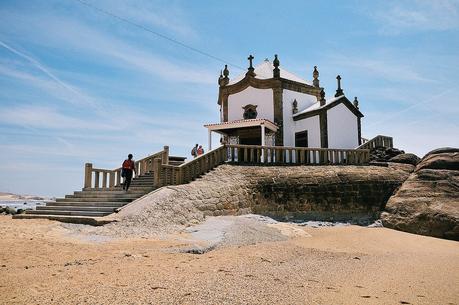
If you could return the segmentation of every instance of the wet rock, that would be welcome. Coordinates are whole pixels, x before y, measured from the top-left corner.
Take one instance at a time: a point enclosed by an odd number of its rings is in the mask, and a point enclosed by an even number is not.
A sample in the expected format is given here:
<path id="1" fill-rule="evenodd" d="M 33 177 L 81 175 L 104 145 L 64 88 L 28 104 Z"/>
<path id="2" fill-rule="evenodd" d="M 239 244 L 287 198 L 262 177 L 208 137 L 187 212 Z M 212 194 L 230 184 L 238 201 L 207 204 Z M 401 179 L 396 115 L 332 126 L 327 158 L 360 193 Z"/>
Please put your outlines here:
<path id="1" fill-rule="evenodd" d="M 15 215 L 17 212 L 15 208 L 11 207 L 6 207 L 5 212 L 7 213 L 5 214 Z"/>
<path id="2" fill-rule="evenodd" d="M 389 162 L 400 163 L 406 164 L 417 165 L 420 161 L 421 159 L 417 156 L 415 154 L 409 153 L 404 153 L 395 156 L 389 159 Z"/>

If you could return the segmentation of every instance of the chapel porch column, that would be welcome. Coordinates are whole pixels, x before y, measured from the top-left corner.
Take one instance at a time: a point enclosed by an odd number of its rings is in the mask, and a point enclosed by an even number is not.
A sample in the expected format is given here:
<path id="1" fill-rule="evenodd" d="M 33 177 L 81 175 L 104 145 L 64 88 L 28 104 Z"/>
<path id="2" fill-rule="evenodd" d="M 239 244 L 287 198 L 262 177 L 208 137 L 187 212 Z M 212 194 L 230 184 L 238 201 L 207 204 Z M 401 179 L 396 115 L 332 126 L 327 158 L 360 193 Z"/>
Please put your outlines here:
<path id="1" fill-rule="evenodd" d="M 209 152 L 212 148 L 212 136 L 211 132 L 212 132 L 209 128 L 208 130 L 208 150 Z"/>
<path id="2" fill-rule="evenodd" d="M 261 126 L 261 143 L 262 147 L 263 147 L 265 146 L 265 126 L 263 122 L 260 126 Z M 264 148 L 263 148 L 262 148 L 261 155 L 261 161 L 263 164 L 264 160 Z"/>

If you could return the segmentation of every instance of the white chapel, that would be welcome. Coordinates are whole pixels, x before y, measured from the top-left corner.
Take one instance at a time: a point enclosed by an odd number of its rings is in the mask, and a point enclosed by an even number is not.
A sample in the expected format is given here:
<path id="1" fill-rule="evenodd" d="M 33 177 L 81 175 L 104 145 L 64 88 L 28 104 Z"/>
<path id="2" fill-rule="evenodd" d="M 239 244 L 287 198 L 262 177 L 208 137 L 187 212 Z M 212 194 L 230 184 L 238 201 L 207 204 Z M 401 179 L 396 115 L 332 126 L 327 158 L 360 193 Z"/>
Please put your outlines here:
<path id="1" fill-rule="evenodd" d="M 363 115 L 359 110 L 357 98 L 352 102 L 345 96 L 341 86 L 341 76 L 337 76 L 337 87 L 336 94 L 330 98 L 326 98 L 324 88 L 319 85 L 319 71 L 314 66 L 312 83 L 303 79 L 280 67 L 280 63 L 277 54 L 272 62 L 267 59 L 256 67 L 252 67 L 253 55 L 248 57 L 249 65 L 247 72 L 233 79 L 229 79 L 229 71 L 226 65 L 218 80 L 219 86 L 218 104 L 220 108 L 220 122 L 212 124 L 205 125 L 209 133 L 209 149 L 211 149 L 211 132 L 220 133 L 223 142 L 231 144 L 297 147 L 326 148 L 353 149 L 361 145 L 361 119 Z"/>

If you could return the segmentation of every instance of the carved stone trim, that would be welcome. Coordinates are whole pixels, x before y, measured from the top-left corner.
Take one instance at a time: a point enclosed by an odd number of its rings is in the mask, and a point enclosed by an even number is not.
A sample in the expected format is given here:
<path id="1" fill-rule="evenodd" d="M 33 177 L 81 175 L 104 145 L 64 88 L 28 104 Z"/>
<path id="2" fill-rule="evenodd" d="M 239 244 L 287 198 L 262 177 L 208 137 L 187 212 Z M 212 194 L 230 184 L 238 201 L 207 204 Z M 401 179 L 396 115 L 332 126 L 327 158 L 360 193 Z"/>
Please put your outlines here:
<path id="1" fill-rule="evenodd" d="M 358 131 L 358 141 L 359 147 L 362 143 L 360 142 L 362 142 L 361 131 L 361 117 L 357 117 Z"/>
<path id="2" fill-rule="evenodd" d="M 328 112 L 324 111 L 319 114 L 320 130 L 320 136 L 321 148 L 328 148 L 328 134 L 327 117 L 327 113 Z"/>
<path id="3" fill-rule="evenodd" d="M 298 116 L 293 117 L 293 120 L 296 121 L 314 116 L 326 111 L 342 103 L 355 115 L 358 117 L 362 117 L 364 116 L 359 110 L 355 108 L 351 102 L 344 96 L 341 98 L 331 103 L 330 103 L 323 107 L 306 113 L 297 115 Z"/>
<path id="4" fill-rule="evenodd" d="M 275 88 L 273 88 L 273 92 L 274 114 L 274 123 L 276 123 L 279 127 L 278 131 L 276 134 L 275 142 L 277 146 L 283 146 L 283 89 L 279 87 Z"/>

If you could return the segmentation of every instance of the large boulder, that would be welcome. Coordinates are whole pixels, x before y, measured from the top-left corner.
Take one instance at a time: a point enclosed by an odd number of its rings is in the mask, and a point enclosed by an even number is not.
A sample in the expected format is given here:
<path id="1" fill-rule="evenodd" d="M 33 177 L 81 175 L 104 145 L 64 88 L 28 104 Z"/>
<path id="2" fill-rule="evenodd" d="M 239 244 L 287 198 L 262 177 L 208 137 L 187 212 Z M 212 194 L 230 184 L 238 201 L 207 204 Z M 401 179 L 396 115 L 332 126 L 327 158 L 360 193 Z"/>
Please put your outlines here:
<path id="1" fill-rule="evenodd" d="M 415 165 L 417 165 L 421 159 L 417 156 L 415 154 L 409 153 L 405 153 L 397 155 L 396 156 L 389 159 L 389 162 L 400 163 Z"/>
<path id="2" fill-rule="evenodd" d="M 455 170 L 459 170 L 459 152 L 440 152 L 434 154 L 430 153 L 425 156 L 417 166 L 415 170 L 428 169 L 436 169 Z"/>
<path id="3" fill-rule="evenodd" d="M 429 153 L 425 156 L 417 166 L 415 171 L 410 176 L 402 185 L 400 189 L 390 198 L 386 205 L 386 210 L 381 216 L 384 226 L 395 229 L 418 234 L 431 236 L 455 240 L 459 240 L 459 149 L 446 148 L 436 150 Z"/>

